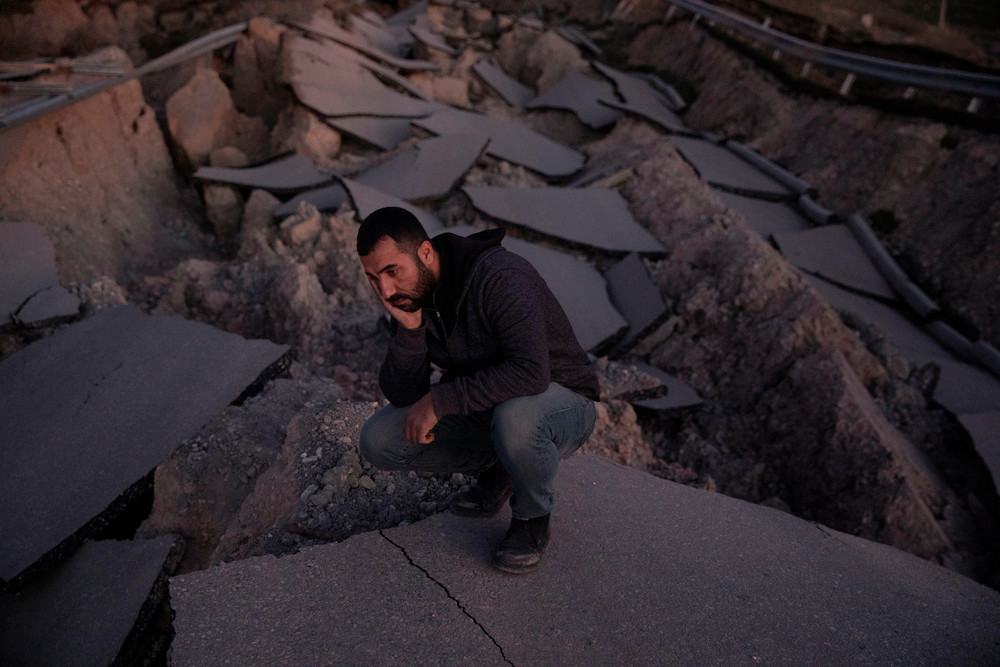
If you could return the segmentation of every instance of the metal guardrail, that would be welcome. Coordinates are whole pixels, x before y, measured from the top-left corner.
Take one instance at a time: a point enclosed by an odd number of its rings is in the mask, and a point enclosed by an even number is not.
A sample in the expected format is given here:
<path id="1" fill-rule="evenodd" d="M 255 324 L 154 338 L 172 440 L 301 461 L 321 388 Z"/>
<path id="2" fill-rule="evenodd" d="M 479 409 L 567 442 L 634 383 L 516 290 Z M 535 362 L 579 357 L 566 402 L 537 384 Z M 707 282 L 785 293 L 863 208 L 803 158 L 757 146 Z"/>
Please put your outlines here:
<path id="1" fill-rule="evenodd" d="M 818 45 L 775 30 L 732 12 L 698 0 L 670 0 L 671 4 L 729 28 L 780 51 L 800 58 L 809 63 L 822 65 L 851 73 L 890 81 L 906 86 L 941 89 L 978 97 L 1000 98 L 1000 76 L 989 75 L 935 67 L 918 65 L 861 55 Z"/>
<path id="2" fill-rule="evenodd" d="M 72 90 L 48 97 L 37 97 L 14 106 L 0 109 L 0 131 L 21 124 L 41 115 L 72 104 L 115 86 L 120 85 L 149 73 L 161 70 L 181 63 L 191 58 L 207 53 L 235 42 L 247 30 L 247 23 L 242 22 L 207 34 L 143 65 L 130 72 L 73 88 Z"/>

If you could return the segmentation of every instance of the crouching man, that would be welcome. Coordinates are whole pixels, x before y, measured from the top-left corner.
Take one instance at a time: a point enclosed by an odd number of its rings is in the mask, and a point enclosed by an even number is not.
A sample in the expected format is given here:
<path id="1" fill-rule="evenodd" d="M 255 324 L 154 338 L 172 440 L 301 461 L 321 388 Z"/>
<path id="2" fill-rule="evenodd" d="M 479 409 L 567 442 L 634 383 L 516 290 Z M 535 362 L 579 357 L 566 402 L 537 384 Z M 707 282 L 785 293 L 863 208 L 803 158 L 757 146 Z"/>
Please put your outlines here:
<path id="1" fill-rule="evenodd" d="M 553 507 L 553 482 L 560 459 L 580 448 L 593 430 L 599 387 L 595 370 L 575 337 L 566 315 L 538 273 L 525 259 L 501 247 L 504 229 L 486 230 L 466 237 L 444 232 L 431 240 L 414 215 L 402 208 L 386 207 L 369 214 L 359 229 L 356 247 L 369 282 L 392 318 L 392 338 L 379 374 L 380 388 L 390 403 L 376 412 L 362 428 L 360 446 L 363 457 L 381 469 L 478 474 L 478 483 L 454 499 L 450 510 L 464 516 L 493 516 L 509 497 L 513 518 L 506 534 L 493 551 L 493 564 L 505 572 L 520 573 L 536 570 L 549 539 L 549 517 Z M 439 383 L 430 384 L 432 364 L 443 372 Z"/>

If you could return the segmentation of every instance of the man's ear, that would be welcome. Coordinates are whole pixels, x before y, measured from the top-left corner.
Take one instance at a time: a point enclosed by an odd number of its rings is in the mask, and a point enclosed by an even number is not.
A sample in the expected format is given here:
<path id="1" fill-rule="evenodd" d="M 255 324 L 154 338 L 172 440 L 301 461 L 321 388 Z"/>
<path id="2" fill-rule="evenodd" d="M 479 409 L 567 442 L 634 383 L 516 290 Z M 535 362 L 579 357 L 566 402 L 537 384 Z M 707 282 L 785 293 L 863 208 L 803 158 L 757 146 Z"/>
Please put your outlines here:
<path id="1" fill-rule="evenodd" d="M 429 268 L 430 268 L 433 262 L 432 259 L 434 254 L 434 250 L 433 246 L 429 240 L 425 240 L 418 246 L 417 255 L 424 264 Z"/>

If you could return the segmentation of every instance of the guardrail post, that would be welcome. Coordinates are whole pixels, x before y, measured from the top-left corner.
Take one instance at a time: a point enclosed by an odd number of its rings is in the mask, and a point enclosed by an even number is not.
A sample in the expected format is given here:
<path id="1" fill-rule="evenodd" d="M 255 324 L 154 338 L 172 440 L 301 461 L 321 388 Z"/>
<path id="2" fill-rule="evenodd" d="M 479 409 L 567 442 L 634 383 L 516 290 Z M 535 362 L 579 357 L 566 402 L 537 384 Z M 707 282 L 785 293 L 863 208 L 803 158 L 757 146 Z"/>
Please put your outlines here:
<path id="1" fill-rule="evenodd" d="M 677 5 L 671 4 L 663 20 L 664 25 L 671 20 L 676 13 Z"/>
<path id="2" fill-rule="evenodd" d="M 799 76 L 799 78 L 806 78 L 811 70 L 812 64 L 810 61 L 805 61 Z"/>
<path id="3" fill-rule="evenodd" d="M 839 90 L 840 94 L 844 96 L 848 95 L 853 84 L 856 78 L 855 72 L 849 72 L 846 77 Z"/>
<path id="4" fill-rule="evenodd" d="M 973 114 L 977 113 L 980 108 L 981 104 L 981 99 L 978 97 L 973 97 L 970 101 L 967 107 L 967 112 Z"/>
<path id="5" fill-rule="evenodd" d="M 909 100 L 913 99 L 915 97 L 916 91 L 915 87 L 909 85 L 904 92 L 903 97 L 904 99 Z"/>
<path id="6" fill-rule="evenodd" d="M 764 21 L 762 23 L 762 27 L 766 29 L 770 27 L 772 21 L 771 17 L 766 17 Z"/>
<path id="7" fill-rule="evenodd" d="M 696 13 L 693 18 L 691 22 L 691 26 L 693 27 L 697 24 L 701 17 L 701 15 Z"/>

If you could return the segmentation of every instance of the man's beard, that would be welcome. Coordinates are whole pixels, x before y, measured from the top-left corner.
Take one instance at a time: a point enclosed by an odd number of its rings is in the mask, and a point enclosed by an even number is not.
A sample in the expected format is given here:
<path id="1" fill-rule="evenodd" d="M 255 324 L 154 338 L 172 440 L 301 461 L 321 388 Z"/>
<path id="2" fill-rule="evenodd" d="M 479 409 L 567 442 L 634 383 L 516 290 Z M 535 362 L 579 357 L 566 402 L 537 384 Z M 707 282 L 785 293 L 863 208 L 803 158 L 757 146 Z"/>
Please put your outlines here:
<path id="1" fill-rule="evenodd" d="M 418 273 L 416 286 L 412 292 L 398 292 L 388 299 L 389 303 L 402 311 L 411 313 L 432 305 L 432 296 L 437 287 L 437 282 L 432 271 L 417 257 L 416 264 Z"/>

